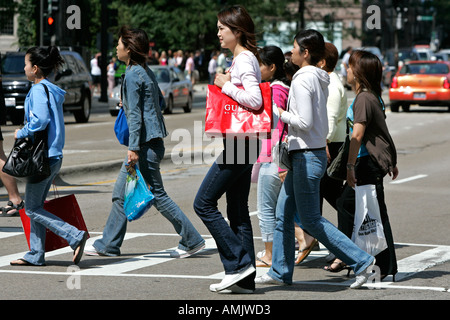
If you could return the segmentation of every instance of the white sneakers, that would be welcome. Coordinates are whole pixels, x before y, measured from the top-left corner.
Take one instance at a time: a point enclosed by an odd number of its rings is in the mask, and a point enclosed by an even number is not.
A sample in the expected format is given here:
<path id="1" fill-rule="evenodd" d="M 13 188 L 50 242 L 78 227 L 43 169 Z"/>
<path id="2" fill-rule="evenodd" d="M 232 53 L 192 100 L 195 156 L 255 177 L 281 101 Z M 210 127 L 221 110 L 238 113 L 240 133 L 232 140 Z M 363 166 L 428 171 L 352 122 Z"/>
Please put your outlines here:
<path id="1" fill-rule="evenodd" d="M 281 285 L 285 285 L 285 283 L 274 279 L 267 273 L 266 273 L 261 276 L 256 278 L 255 281 L 256 284 L 272 284 Z"/>
<path id="2" fill-rule="evenodd" d="M 199 245 L 199 246 L 188 251 L 183 250 L 178 248 L 170 253 L 170 257 L 173 258 L 177 258 L 179 259 L 186 258 L 200 251 L 205 248 L 205 244 L 203 241 L 203 243 Z"/>
<path id="3" fill-rule="evenodd" d="M 375 276 L 376 274 L 377 273 L 372 273 L 372 268 L 375 263 L 375 258 L 372 263 L 362 272 L 358 275 L 357 275 L 355 280 L 357 280 L 349 287 L 352 289 L 357 289 L 359 288 L 366 283 L 369 279 L 370 278 Z"/>
<path id="4" fill-rule="evenodd" d="M 253 290 L 246 289 L 239 287 L 236 283 L 242 280 L 257 270 L 250 264 L 248 267 L 240 272 L 235 274 L 225 275 L 224 279 L 220 283 L 216 284 L 210 284 L 210 291 L 215 292 L 219 292 L 228 289 L 234 293 L 252 293 Z"/>

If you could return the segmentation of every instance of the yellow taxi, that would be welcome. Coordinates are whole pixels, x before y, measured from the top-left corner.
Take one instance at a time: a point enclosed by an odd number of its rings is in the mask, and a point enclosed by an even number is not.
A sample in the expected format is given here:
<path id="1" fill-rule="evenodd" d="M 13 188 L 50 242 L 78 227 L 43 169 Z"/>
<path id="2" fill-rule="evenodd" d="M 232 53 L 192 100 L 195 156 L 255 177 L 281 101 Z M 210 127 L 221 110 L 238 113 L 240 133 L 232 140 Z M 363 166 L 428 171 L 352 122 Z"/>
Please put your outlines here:
<path id="1" fill-rule="evenodd" d="M 410 105 L 429 106 L 448 106 L 450 109 L 450 62 L 444 61 L 411 61 L 404 64 L 396 74 L 391 83 L 389 91 L 389 95 L 392 112 L 398 112 L 401 105 L 403 111 L 409 111 Z"/>

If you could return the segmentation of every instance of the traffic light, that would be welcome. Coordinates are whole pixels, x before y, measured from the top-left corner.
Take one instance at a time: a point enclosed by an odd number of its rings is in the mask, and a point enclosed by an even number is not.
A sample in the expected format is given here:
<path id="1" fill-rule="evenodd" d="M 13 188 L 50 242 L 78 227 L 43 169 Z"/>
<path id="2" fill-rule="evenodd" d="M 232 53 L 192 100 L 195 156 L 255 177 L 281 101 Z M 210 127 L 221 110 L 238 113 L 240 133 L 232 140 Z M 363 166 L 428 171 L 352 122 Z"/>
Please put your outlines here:
<path id="1" fill-rule="evenodd" d="M 47 19 L 47 36 L 52 37 L 55 33 L 55 21 L 53 17 L 51 16 L 50 15 Z"/>
<path id="2" fill-rule="evenodd" d="M 44 26 L 44 43 L 54 43 L 56 39 L 55 38 L 56 26 L 58 23 L 58 17 L 59 17 L 58 13 L 60 4 L 60 0 L 47 0 L 47 4 L 44 7 L 44 14 L 43 18 Z"/>

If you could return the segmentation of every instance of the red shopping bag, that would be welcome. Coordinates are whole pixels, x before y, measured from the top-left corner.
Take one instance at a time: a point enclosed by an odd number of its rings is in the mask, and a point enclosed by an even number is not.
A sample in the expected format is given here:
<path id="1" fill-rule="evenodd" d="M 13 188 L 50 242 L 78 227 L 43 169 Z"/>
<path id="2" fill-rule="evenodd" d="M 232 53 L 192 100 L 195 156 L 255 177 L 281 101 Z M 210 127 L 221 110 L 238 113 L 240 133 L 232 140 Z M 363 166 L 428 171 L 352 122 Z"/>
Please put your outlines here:
<path id="1" fill-rule="evenodd" d="M 44 202 L 44 209 L 60 218 L 66 222 L 83 231 L 88 231 L 78 204 L 74 194 L 57 198 Z M 51 231 L 47 229 L 46 232 L 45 251 L 48 252 L 65 247 L 69 245 L 66 240 L 58 236 Z M 24 209 L 19 211 L 25 235 L 27 240 L 28 246 L 30 249 L 30 219 L 26 214 Z M 88 237 L 89 239 L 89 232 Z"/>
<path id="2" fill-rule="evenodd" d="M 206 108 L 205 129 L 206 136 L 220 136 L 224 137 L 227 134 L 233 136 L 237 136 L 270 138 L 272 123 L 272 95 L 269 81 L 260 84 L 263 100 L 263 106 L 258 110 L 252 110 L 241 105 L 228 96 L 222 93 L 220 88 L 214 85 L 208 85 Z"/>

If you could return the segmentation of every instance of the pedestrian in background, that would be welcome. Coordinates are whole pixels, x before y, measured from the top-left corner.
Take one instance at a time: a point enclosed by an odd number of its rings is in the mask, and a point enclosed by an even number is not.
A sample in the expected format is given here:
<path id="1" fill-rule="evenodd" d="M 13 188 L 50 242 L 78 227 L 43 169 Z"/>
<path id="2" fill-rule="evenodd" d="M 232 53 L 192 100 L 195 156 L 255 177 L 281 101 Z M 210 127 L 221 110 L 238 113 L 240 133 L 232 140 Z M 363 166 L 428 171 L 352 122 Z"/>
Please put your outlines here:
<path id="1" fill-rule="evenodd" d="M 284 123 L 279 120 L 278 107 L 286 110 L 289 92 L 289 88 L 290 82 L 287 77 L 284 67 L 285 63 L 285 57 L 281 49 L 275 46 L 267 46 L 259 50 L 261 75 L 262 81 L 269 81 L 271 84 L 274 116 L 273 131 L 270 139 L 266 139 L 262 141 L 262 145 L 261 152 L 257 161 L 260 165 L 257 186 L 257 207 L 259 224 L 261 231 L 262 240 L 264 244 L 264 251 L 258 253 L 256 257 L 256 267 L 270 267 L 272 262 L 272 255 L 273 235 L 276 223 L 275 212 L 278 197 L 280 189 L 287 171 L 280 169 L 276 163 L 272 162 L 272 148 L 275 143 L 278 142 L 281 134 L 287 135 L 287 129 L 283 132 Z"/>
<path id="2" fill-rule="evenodd" d="M 250 190 L 252 166 L 258 155 L 250 152 L 250 144 L 259 142 L 247 138 L 239 149 L 239 155 L 236 154 L 237 140 L 224 138 L 224 150 L 212 165 L 199 188 L 194 204 L 195 211 L 205 224 L 216 242 L 220 257 L 225 270 L 225 277 L 220 283 L 211 285 L 209 290 L 216 292 L 228 289 L 236 293 L 252 293 L 255 288 L 254 278 L 256 273 L 253 234 L 248 207 L 248 198 Z M 248 12 L 241 6 L 233 6 L 219 11 L 217 26 L 220 43 L 222 48 L 231 50 L 234 57 L 233 64 L 227 74 L 216 74 L 215 85 L 222 89 L 222 93 L 226 94 L 245 107 L 255 110 L 261 109 L 263 101 L 260 88 L 261 74 L 255 36 L 254 24 Z M 228 224 L 218 208 L 218 201 L 226 193 Z M 243 85 L 243 90 L 237 87 Z"/>
<path id="3" fill-rule="evenodd" d="M 115 62 L 116 58 L 114 57 L 113 57 L 107 67 L 107 73 L 108 89 L 109 96 L 112 97 L 113 91 L 115 84 Z"/>
<path id="4" fill-rule="evenodd" d="M 215 51 L 212 52 L 211 58 L 208 64 L 209 82 L 210 85 L 213 85 L 214 83 L 216 73 L 217 65 L 217 52 Z"/>
<path id="5" fill-rule="evenodd" d="M 160 90 L 155 76 L 146 64 L 149 47 L 148 35 L 142 29 L 131 29 L 123 27 L 120 31 L 117 49 L 118 59 L 126 62 L 127 66 L 122 89 L 123 97 L 122 102 L 130 132 L 127 156 L 120 170 L 112 195 L 113 205 L 101 239 L 96 240 L 92 246 L 86 249 L 86 254 L 93 255 L 119 256 L 122 243 L 126 232 L 127 220 L 124 210 L 124 196 L 127 174 L 127 166 L 138 166 L 146 182 L 151 186 L 155 199 L 154 206 L 174 227 L 181 238 L 177 249 L 169 254 L 174 258 L 185 258 L 198 252 L 204 248 L 205 242 L 184 213 L 165 191 L 160 171 L 160 162 L 163 158 L 165 149 L 163 139 L 167 134 L 162 111 L 165 106 L 164 99 Z"/>
<path id="6" fill-rule="evenodd" d="M 320 181 L 326 169 L 326 137 L 328 133 L 328 124 L 326 104 L 328 95 L 329 75 L 315 65 L 324 57 L 325 45 L 322 34 L 314 30 L 303 30 L 296 35 L 292 52 L 292 62 L 299 66 L 300 70 L 294 75 L 289 96 L 288 112 L 279 108 L 281 120 L 289 125 L 288 140 L 292 169 L 288 173 L 281 189 L 276 210 L 277 223 L 274 235 L 272 266 L 268 272 L 257 279 L 257 283 L 264 284 L 292 284 L 294 261 L 294 215 L 298 212 L 302 228 L 324 245 L 334 254 L 351 266 L 357 275 L 356 281 L 350 288 L 358 288 L 366 282 L 370 275 L 369 270 L 375 259 L 359 248 L 333 225 L 321 215 L 320 206 Z"/>
<path id="7" fill-rule="evenodd" d="M 353 87 L 357 95 L 347 112 L 347 121 L 350 125 L 351 140 L 350 144 L 347 169 L 347 182 L 341 197 L 337 201 L 339 224 L 345 234 L 351 239 L 355 212 L 355 192 L 353 187 L 371 184 L 375 186 L 381 219 L 388 248 L 376 255 L 376 264 L 380 269 L 380 278 L 382 279 L 389 275 L 395 276 L 397 272 L 397 264 L 392 231 L 388 217 L 384 194 L 383 177 L 388 173 L 394 180 L 398 176 L 397 157 L 395 146 L 388 129 L 385 119 L 385 106 L 381 96 L 381 89 L 382 65 L 378 57 L 367 51 L 358 50 L 353 52 L 349 60 L 348 81 Z"/>
<path id="8" fill-rule="evenodd" d="M 43 207 L 50 187 L 55 177 L 61 169 L 65 136 L 63 106 L 65 91 L 61 89 L 46 79 L 49 74 L 63 64 L 63 60 L 56 47 L 51 46 L 47 48 L 34 47 L 29 49 L 25 56 L 25 73 L 28 79 L 34 83 L 25 100 L 25 109 L 26 123 L 24 127 L 15 131 L 15 138 L 33 138 L 36 132 L 47 130 L 48 134 L 48 155 L 51 172 L 50 176 L 39 182 L 27 182 L 25 189 L 25 211 L 30 220 L 30 250 L 23 258 L 11 261 L 10 265 L 30 265 L 34 266 L 45 265 L 45 249 L 46 229 L 50 230 L 67 241 L 70 247 L 74 250 L 73 263 L 77 264 L 81 259 L 85 243 L 87 239 L 87 232 L 78 229 L 47 211 Z"/>
<path id="9" fill-rule="evenodd" d="M 100 63 L 101 53 L 97 53 L 94 58 L 90 61 L 91 70 L 91 74 L 93 82 L 92 94 L 96 94 L 95 93 L 99 94 L 101 90 L 100 86 L 101 82 L 101 72 Z"/>

